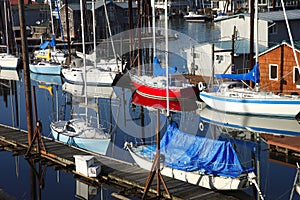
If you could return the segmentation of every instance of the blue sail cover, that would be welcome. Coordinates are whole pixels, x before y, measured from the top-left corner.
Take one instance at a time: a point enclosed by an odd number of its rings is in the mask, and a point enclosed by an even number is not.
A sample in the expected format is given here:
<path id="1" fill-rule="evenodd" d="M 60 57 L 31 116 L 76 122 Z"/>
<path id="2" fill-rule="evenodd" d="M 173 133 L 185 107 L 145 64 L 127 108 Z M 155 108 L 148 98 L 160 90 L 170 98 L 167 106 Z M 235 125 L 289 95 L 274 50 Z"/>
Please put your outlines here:
<path id="1" fill-rule="evenodd" d="M 154 70 L 153 75 L 156 76 L 166 76 L 166 69 L 161 67 L 160 63 L 157 57 L 154 57 Z M 177 67 L 175 66 L 170 67 L 168 68 L 168 72 L 169 74 L 173 74 L 177 72 Z"/>
<path id="2" fill-rule="evenodd" d="M 47 48 L 50 43 L 51 48 L 52 47 L 57 45 L 56 44 L 55 36 L 52 36 L 52 40 L 50 41 L 46 41 L 40 45 L 40 49 L 44 50 L 45 49 Z"/>
<path id="3" fill-rule="evenodd" d="M 49 44 L 49 41 L 45 41 L 44 43 L 40 45 L 40 49 L 44 50 L 45 49 L 46 49 Z"/>
<path id="4" fill-rule="evenodd" d="M 164 155 L 164 164 L 169 167 L 185 171 L 199 171 L 206 174 L 210 174 L 214 175 L 230 177 L 236 177 L 246 171 L 253 171 L 253 168 L 246 169 L 242 166 L 231 143 L 227 140 L 215 140 L 185 133 L 179 130 L 176 123 L 172 122 L 168 127 L 161 141 L 160 149 L 161 155 Z M 148 155 L 155 152 L 155 145 L 151 145 L 146 148 L 143 153 Z"/>
<path id="5" fill-rule="evenodd" d="M 255 83 L 259 83 L 260 81 L 260 77 L 259 64 L 257 61 L 255 65 L 253 68 L 250 72 L 243 74 L 216 74 L 215 77 L 219 79 L 220 78 L 227 78 L 237 80 L 249 80 L 254 82 Z"/>

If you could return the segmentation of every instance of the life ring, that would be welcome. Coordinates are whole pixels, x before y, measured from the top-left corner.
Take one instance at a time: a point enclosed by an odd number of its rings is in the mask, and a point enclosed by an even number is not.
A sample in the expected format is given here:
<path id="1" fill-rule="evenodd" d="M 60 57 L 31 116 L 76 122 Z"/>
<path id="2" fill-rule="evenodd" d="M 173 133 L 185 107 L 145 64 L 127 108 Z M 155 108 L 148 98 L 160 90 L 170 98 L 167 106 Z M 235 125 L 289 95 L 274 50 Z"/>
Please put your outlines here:
<path id="1" fill-rule="evenodd" d="M 201 122 L 200 121 L 199 126 L 200 131 L 203 131 L 204 129 L 204 124 L 205 123 Z"/>
<path id="2" fill-rule="evenodd" d="M 199 82 L 198 84 L 198 88 L 200 92 L 204 90 L 204 86 L 203 82 Z"/>

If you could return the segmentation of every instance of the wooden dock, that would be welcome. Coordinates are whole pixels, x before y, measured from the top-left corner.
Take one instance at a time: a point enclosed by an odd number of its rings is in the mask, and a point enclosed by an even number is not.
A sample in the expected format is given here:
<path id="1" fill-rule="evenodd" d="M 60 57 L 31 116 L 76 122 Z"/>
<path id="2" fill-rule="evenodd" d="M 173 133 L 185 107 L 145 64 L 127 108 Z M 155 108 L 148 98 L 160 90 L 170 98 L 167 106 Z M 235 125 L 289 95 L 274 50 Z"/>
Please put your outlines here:
<path id="1" fill-rule="evenodd" d="M 79 177 L 94 184 L 106 184 L 115 188 L 118 188 L 119 194 L 115 194 L 115 197 L 120 196 L 133 196 L 138 198 L 142 197 L 144 188 L 149 172 L 140 168 L 136 165 L 105 156 L 100 155 L 96 155 L 90 152 L 76 148 L 42 136 L 42 139 L 45 149 L 41 149 L 39 156 L 42 158 L 52 162 L 73 172 L 75 176 Z M 166 177 L 164 179 L 172 199 L 226 199 L 230 200 L 239 199 L 252 199 L 254 198 L 242 191 L 219 192 L 210 190 L 193 185 Z M 2 125 L 0 125 L 0 145 L 4 150 L 23 155 L 27 153 L 29 147 L 27 139 L 27 135 L 25 131 L 20 130 Z M 74 155 L 93 155 L 97 163 L 101 165 L 101 174 L 95 178 L 85 176 L 75 171 L 75 162 Z M 148 193 L 148 198 L 156 198 L 156 181 L 155 177 Z M 161 186 L 162 196 L 166 199 L 166 194 L 163 190 L 163 186 Z M 36 155 L 36 149 L 32 147 L 31 155 Z"/>
<path id="2" fill-rule="evenodd" d="M 300 136 L 293 137 L 291 136 L 278 136 L 274 135 L 262 134 L 261 136 L 266 140 L 269 147 L 269 150 L 273 152 L 276 152 L 285 154 L 287 156 L 296 156 L 300 157 Z"/>

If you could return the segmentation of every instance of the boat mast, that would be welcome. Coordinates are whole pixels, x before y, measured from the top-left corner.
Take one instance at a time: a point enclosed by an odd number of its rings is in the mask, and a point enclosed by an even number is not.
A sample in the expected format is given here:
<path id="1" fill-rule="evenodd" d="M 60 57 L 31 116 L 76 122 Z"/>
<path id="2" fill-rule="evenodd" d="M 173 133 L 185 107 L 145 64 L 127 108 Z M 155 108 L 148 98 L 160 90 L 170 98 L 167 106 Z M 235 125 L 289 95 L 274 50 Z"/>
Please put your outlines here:
<path id="1" fill-rule="evenodd" d="M 4 12 L 5 28 L 5 34 L 6 44 L 7 54 L 10 54 L 9 44 L 8 31 L 8 23 L 7 10 L 7 6 L 6 2 L 8 1 L 5 0 L 4 3 Z"/>
<path id="2" fill-rule="evenodd" d="M 115 60 L 116 60 L 117 65 L 118 65 L 118 61 L 114 45 L 114 40 L 113 42 L 112 34 L 110 26 L 110 22 L 109 21 L 107 9 L 106 5 L 106 1 L 104 0 L 103 0 L 105 13 L 107 24 L 108 28 L 111 41 L 112 48 Z"/>
<path id="3" fill-rule="evenodd" d="M 83 3 L 82 1 L 84 0 L 80 0 L 80 4 L 81 18 L 81 22 L 82 36 L 82 40 L 83 56 L 84 73 L 84 94 L 85 98 L 86 114 L 85 112 L 86 116 L 86 125 L 87 123 L 88 116 L 87 105 L 87 82 L 86 78 L 87 80 L 86 67 L 86 60 L 85 43 L 84 23 L 83 10 Z"/>
<path id="4" fill-rule="evenodd" d="M 167 77 L 166 84 L 166 93 L 167 113 L 167 117 L 169 117 L 169 79 L 168 62 L 168 8 L 167 1 L 169 0 L 165 0 L 164 4 L 165 14 L 165 41 L 166 45 L 165 56 L 166 62 L 165 60 L 166 66 L 165 65 L 166 69 L 166 79 Z"/>
<path id="5" fill-rule="evenodd" d="M 93 26 L 93 37 L 94 53 L 94 66 L 96 69 L 96 52 L 97 54 L 96 47 L 96 24 L 95 19 L 96 21 L 95 14 L 95 0 L 92 0 L 92 10 Z"/>
<path id="6" fill-rule="evenodd" d="M 52 35 L 52 39 L 55 38 L 54 25 L 53 15 L 52 10 L 52 4 L 51 0 L 50 1 L 49 5 L 50 7 L 50 11 L 51 23 Z M 55 44 L 53 47 L 54 52 L 56 49 Z"/>
<path id="7" fill-rule="evenodd" d="M 153 43 L 153 59 L 156 55 L 156 48 L 155 50 L 156 46 L 156 40 L 155 36 L 156 36 L 155 30 L 156 32 L 155 25 L 155 0 L 151 0 L 152 10 L 152 27 Z"/>
<path id="8" fill-rule="evenodd" d="M 254 22 L 255 38 L 255 65 L 258 65 L 258 50 L 259 52 L 258 47 L 258 0 L 255 0 L 255 18 Z M 256 83 L 255 86 L 255 87 L 258 91 L 259 87 L 259 83 Z M 252 65 L 251 67 L 253 67 Z"/>
<path id="9" fill-rule="evenodd" d="M 299 76 L 300 74 L 300 69 L 298 60 L 296 52 L 294 45 L 293 39 L 289 25 L 287 16 L 284 3 L 283 0 L 281 0 L 281 2 L 282 6 L 285 19 L 286 24 L 288 31 L 289 37 L 292 47 L 295 60 L 298 70 Z"/>

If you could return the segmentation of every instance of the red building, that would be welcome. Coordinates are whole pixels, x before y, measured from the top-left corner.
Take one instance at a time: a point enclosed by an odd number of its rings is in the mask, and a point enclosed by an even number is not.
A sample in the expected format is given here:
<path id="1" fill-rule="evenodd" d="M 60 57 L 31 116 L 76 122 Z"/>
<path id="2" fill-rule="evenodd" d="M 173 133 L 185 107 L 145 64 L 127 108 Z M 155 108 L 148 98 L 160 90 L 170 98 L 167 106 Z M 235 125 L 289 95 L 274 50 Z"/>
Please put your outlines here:
<path id="1" fill-rule="evenodd" d="M 282 43 L 270 48 L 267 50 L 259 54 L 259 62 L 261 78 L 260 84 L 261 90 L 268 91 L 274 91 L 275 93 L 294 94 L 300 94 L 300 80 L 299 69 L 297 66 L 293 50 L 292 45 L 284 41 Z M 295 53 L 300 63 L 300 53 L 297 43 L 295 43 Z"/>

